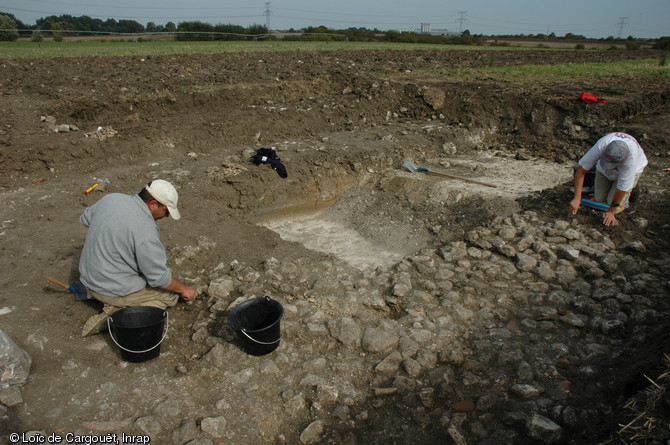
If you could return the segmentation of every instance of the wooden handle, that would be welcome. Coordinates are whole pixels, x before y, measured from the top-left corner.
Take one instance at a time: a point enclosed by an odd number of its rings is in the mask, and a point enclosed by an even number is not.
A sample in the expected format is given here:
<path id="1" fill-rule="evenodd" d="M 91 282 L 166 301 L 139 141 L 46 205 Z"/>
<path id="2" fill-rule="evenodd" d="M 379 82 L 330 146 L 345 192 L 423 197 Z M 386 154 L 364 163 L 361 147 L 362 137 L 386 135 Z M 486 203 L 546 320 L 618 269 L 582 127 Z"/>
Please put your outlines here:
<path id="1" fill-rule="evenodd" d="M 497 186 L 492 184 L 487 183 L 478 181 L 473 179 L 463 177 L 446 173 L 439 172 L 433 171 L 427 171 L 427 173 L 435 175 L 443 176 L 461 180 L 472 183 L 474 183 L 489 187 L 496 188 L 497 188 Z"/>
<path id="2" fill-rule="evenodd" d="M 69 286 L 53 278 L 49 277 L 47 277 L 47 280 L 54 284 L 55 284 L 64 288 L 64 289 L 68 289 L 69 287 Z"/>

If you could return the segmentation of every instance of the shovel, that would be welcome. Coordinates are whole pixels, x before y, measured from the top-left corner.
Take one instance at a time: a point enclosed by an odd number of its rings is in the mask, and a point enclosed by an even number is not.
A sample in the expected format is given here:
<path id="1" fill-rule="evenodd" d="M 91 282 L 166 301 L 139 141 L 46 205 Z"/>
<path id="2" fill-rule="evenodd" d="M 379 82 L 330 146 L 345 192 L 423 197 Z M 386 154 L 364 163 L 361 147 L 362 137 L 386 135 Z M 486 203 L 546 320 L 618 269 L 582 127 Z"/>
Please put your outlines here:
<path id="1" fill-rule="evenodd" d="M 86 288 L 80 281 L 76 281 L 70 286 L 55 279 L 47 276 L 47 280 L 65 289 L 74 294 L 76 301 L 85 301 L 92 300 L 92 298 L 88 297 Z"/>
<path id="2" fill-rule="evenodd" d="M 489 187 L 496 188 L 497 186 L 495 185 L 463 177 L 442 172 L 432 171 L 426 168 L 416 166 L 412 161 L 405 159 L 402 164 L 412 173 L 420 172 L 424 172 L 429 174 L 443 176 L 468 182 L 483 185 Z"/>

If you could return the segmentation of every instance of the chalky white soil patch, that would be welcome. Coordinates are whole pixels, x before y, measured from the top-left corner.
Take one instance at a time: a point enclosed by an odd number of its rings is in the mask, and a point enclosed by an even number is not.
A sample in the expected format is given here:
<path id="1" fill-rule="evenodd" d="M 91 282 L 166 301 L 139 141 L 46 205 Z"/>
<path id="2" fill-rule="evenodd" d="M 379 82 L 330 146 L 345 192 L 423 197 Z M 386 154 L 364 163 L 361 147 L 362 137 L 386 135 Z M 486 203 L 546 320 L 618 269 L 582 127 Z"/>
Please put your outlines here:
<path id="1" fill-rule="evenodd" d="M 282 239 L 301 243 L 308 249 L 334 255 L 354 267 L 361 270 L 369 270 L 378 267 L 388 267 L 398 262 L 412 251 L 391 251 L 380 245 L 376 245 L 358 232 L 320 214 L 311 217 L 269 222 L 266 226 L 280 235 Z"/>
<path id="2" fill-rule="evenodd" d="M 450 178 L 444 178 L 442 185 L 447 189 L 456 190 L 469 194 L 476 194 L 486 197 L 497 197 L 507 199 L 518 199 L 531 193 L 549 189 L 571 180 L 573 171 L 570 165 L 553 163 L 542 160 L 518 160 L 513 157 L 487 156 L 471 159 L 438 159 L 416 164 L 436 172 L 445 172 L 497 186 L 494 188 Z M 566 196 L 566 208 L 570 198 Z M 437 176 L 429 176 L 434 180 Z M 414 173 L 415 176 L 423 173 Z"/>
<path id="3" fill-rule="evenodd" d="M 407 255 L 418 251 L 430 242 L 430 236 L 424 231 L 416 229 L 421 225 L 413 216 L 398 216 L 398 212 L 391 211 L 387 213 L 388 218 L 384 218 L 366 208 L 363 200 L 355 204 L 341 202 L 316 214 L 308 215 L 301 214 L 291 215 L 282 214 L 281 218 L 266 220 L 263 225 L 279 234 L 282 239 L 300 243 L 308 249 L 333 255 L 360 270 L 373 270 L 378 267 L 387 268 L 400 261 Z M 432 171 L 440 171 L 496 185 L 494 188 L 455 179 L 420 173 L 411 173 L 401 168 L 392 173 L 406 180 L 406 187 L 418 187 L 428 190 L 421 195 L 432 205 L 448 205 L 464 202 L 471 196 L 483 197 L 486 202 L 513 201 L 530 193 L 554 187 L 571 179 L 572 169 L 562 165 L 535 160 L 518 161 L 512 158 L 486 156 L 475 159 L 432 160 L 417 164 L 427 167 Z M 351 217 L 352 212 L 358 212 L 357 225 L 345 224 Z M 361 215 L 370 215 L 365 224 L 360 225 Z M 346 193 L 340 200 L 352 199 Z"/>

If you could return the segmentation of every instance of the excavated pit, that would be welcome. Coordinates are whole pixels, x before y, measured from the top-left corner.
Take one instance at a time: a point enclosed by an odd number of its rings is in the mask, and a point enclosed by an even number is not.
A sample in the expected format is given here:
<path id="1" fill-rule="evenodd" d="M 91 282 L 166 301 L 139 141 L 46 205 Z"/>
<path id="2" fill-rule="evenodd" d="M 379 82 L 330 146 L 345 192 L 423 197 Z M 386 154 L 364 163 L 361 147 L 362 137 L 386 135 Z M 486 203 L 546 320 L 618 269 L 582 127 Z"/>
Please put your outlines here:
<path id="1" fill-rule="evenodd" d="M 388 268 L 399 262 L 405 257 L 433 244 L 436 235 L 450 231 L 457 225 L 460 233 L 472 228 L 459 224 L 458 215 L 477 213 L 484 215 L 506 215 L 518 210 L 517 199 L 551 188 L 570 180 L 571 170 L 565 166 L 541 160 L 521 160 L 482 155 L 472 157 L 432 159 L 426 161 L 430 171 L 447 173 L 480 182 L 489 186 L 423 172 L 411 172 L 403 167 L 383 173 L 379 180 L 366 186 L 351 187 L 329 203 L 313 206 L 311 211 L 306 211 L 304 205 L 287 206 L 279 212 L 266 214 L 261 225 L 275 232 L 284 240 L 302 244 L 307 249 L 331 255 L 362 271 Z"/>

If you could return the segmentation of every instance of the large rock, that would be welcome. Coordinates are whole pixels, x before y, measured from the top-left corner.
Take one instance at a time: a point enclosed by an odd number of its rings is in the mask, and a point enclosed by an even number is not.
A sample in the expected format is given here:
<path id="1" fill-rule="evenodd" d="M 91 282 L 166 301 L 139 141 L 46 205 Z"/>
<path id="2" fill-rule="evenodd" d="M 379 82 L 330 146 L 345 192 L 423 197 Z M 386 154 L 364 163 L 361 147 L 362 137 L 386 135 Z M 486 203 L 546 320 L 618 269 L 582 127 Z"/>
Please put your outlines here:
<path id="1" fill-rule="evenodd" d="M 528 421 L 527 426 L 530 437 L 539 441 L 542 443 L 550 444 L 559 443 L 562 432 L 562 428 L 551 420 L 539 414 L 534 414 Z"/>
<path id="2" fill-rule="evenodd" d="M 367 328 L 363 334 L 362 343 L 362 348 L 368 352 L 384 352 L 396 347 L 399 341 L 399 337 L 395 333 L 385 330 L 377 328 Z"/>

